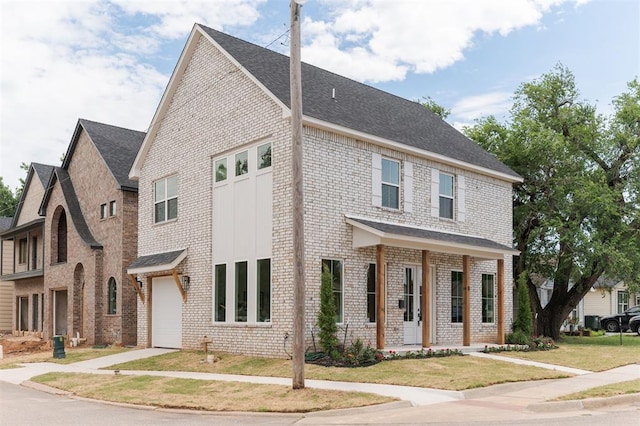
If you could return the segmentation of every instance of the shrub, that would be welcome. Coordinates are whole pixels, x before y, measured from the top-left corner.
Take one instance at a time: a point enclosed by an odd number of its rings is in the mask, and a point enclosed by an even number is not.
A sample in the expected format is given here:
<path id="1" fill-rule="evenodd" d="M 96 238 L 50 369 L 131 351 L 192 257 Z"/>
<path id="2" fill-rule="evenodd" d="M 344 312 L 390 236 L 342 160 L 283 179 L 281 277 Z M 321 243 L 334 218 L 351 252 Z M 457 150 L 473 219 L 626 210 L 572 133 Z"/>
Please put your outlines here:
<path id="1" fill-rule="evenodd" d="M 382 359 L 380 356 L 381 352 L 376 349 L 372 348 L 370 344 L 365 347 L 362 341 L 358 338 L 351 346 L 347 348 L 344 354 L 344 359 L 347 364 L 354 366 L 364 366 L 374 364 L 378 362 Z"/>
<path id="2" fill-rule="evenodd" d="M 517 287 L 518 307 L 516 319 L 514 326 L 514 332 L 520 331 L 528 337 L 532 336 L 533 330 L 532 313 L 530 304 L 527 277 L 526 273 L 522 273 L 518 279 Z"/>
<path id="3" fill-rule="evenodd" d="M 530 335 L 525 334 L 522 330 L 517 329 L 512 333 L 507 334 L 506 339 L 506 343 L 510 344 L 521 345 L 530 345 L 531 340 Z"/>
<path id="4" fill-rule="evenodd" d="M 338 344 L 336 318 L 336 308 L 333 290 L 333 277 L 328 267 L 324 264 L 321 277 L 320 300 L 320 311 L 318 315 L 319 338 L 321 347 L 326 355 L 334 359 L 339 356 L 337 348 Z"/>

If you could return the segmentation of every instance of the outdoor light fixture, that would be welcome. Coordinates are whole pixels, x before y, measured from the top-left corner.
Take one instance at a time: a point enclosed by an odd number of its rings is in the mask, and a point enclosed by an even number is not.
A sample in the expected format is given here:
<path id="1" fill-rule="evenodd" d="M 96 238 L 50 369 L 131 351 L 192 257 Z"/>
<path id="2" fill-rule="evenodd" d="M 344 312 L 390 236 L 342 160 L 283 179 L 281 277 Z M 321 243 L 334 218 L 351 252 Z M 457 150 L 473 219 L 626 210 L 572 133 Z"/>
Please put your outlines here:
<path id="1" fill-rule="evenodd" d="M 140 289 L 142 290 L 143 286 L 143 282 L 138 278 L 136 278 L 136 281 Z"/>
<path id="2" fill-rule="evenodd" d="M 190 277 L 186 275 L 183 275 L 182 277 L 182 281 L 183 289 L 186 291 L 188 291 L 190 284 Z"/>

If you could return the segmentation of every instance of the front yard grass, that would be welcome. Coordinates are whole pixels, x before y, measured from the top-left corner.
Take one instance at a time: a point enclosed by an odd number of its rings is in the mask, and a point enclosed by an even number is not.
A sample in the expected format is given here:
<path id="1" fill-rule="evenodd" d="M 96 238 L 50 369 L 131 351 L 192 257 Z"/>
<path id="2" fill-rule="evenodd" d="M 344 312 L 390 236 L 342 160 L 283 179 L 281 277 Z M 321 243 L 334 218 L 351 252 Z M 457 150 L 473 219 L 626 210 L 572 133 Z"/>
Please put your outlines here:
<path id="1" fill-rule="evenodd" d="M 629 364 L 640 363 L 640 337 L 636 334 L 623 335 L 621 346 L 619 335 L 593 337 L 564 336 L 557 344 L 559 348 L 547 351 L 519 352 L 502 352 L 498 355 L 558 365 L 596 372 L 603 371 Z"/>
<path id="2" fill-rule="evenodd" d="M 601 397 L 610 397 L 614 396 L 638 393 L 640 394 L 640 379 L 618 383 L 602 386 L 571 394 L 562 396 L 555 400 L 572 400 Z"/>
<path id="3" fill-rule="evenodd" d="M 81 347 L 73 348 L 65 348 L 65 353 L 66 357 L 57 359 L 53 358 L 53 354 L 52 350 L 24 355 L 10 355 L 0 360 L 0 369 L 15 368 L 19 368 L 19 364 L 25 363 L 48 362 L 63 364 L 68 364 L 96 358 L 104 356 L 117 354 L 132 349 L 115 346 L 111 346 L 104 348 Z"/>
<path id="4" fill-rule="evenodd" d="M 368 367 L 358 368 L 325 367 L 311 364 L 305 365 L 305 377 L 310 379 L 387 384 L 423 387 L 450 390 L 462 390 L 502 383 L 568 377 L 567 373 L 526 366 L 517 366 L 511 363 L 489 360 L 468 356 L 453 356 L 443 358 L 411 359 L 384 361 Z M 184 371 L 278 377 L 292 377 L 291 360 L 250 357 L 236 354 L 216 353 L 217 362 L 210 364 L 203 362 L 204 353 L 200 351 L 180 351 L 145 359 L 111 366 L 107 369 L 132 370 Z"/>
<path id="5" fill-rule="evenodd" d="M 294 413 L 365 406 L 395 401 L 397 399 L 361 392 L 347 392 L 306 388 L 299 390 L 294 390 L 287 386 L 255 384 L 235 382 L 224 382 L 151 376 L 100 375 L 67 373 L 48 373 L 31 379 L 33 381 L 71 392 L 79 396 L 95 399 L 168 408 L 179 408 L 218 411 L 241 411 Z"/>

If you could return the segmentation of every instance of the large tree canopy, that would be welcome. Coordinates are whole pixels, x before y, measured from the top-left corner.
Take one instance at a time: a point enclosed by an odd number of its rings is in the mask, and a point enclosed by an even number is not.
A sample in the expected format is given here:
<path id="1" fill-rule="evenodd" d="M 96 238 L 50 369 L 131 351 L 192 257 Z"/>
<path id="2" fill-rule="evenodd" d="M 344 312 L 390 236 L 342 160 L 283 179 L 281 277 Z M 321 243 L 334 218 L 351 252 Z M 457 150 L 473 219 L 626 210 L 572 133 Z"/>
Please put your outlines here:
<path id="1" fill-rule="evenodd" d="M 516 248 L 522 252 L 515 265 L 515 276 L 526 275 L 532 307 L 537 316 L 537 333 L 557 338 L 563 321 L 602 274 L 624 280 L 632 290 L 637 289 L 640 275 L 640 84 L 636 78 L 628 84 L 628 90 L 613 100 L 613 114 L 607 118 L 597 114 L 595 107 L 580 98 L 573 74 L 565 67 L 558 65 L 549 73 L 534 81 L 522 84 L 515 94 L 509 120 L 502 124 L 493 117 L 484 118 L 464 132 L 524 177 L 524 182 L 514 187 L 514 237 Z M 535 277 L 550 278 L 554 283 L 552 297 L 543 309 L 535 288 Z"/>

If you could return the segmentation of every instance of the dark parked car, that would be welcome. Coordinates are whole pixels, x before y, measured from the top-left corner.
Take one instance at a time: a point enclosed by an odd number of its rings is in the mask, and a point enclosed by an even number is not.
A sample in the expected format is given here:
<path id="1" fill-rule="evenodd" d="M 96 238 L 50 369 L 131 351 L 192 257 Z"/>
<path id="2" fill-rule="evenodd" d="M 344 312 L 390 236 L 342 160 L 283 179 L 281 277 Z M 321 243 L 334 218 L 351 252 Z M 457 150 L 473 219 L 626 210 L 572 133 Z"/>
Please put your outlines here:
<path id="1" fill-rule="evenodd" d="M 600 321 L 601 328 L 609 332 L 615 332 L 619 331 L 619 325 L 621 320 L 622 331 L 629 329 L 629 323 L 631 318 L 635 316 L 640 315 L 640 306 L 636 306 L 626 310 L 623 313 L 610 316 L 602 317 Z"/>
<path id="2" fill-rule="evenodd" d="M 639 336 L 640 334 L 640 314 L 636 316 L 632 317 L 629 322 L 629 328 L 632 332 L 636 332 Z"/>

